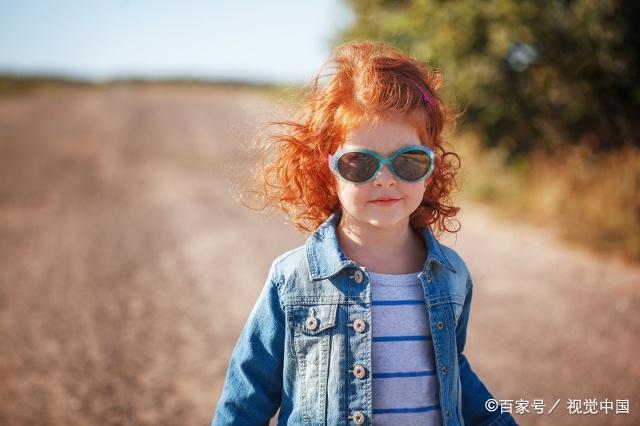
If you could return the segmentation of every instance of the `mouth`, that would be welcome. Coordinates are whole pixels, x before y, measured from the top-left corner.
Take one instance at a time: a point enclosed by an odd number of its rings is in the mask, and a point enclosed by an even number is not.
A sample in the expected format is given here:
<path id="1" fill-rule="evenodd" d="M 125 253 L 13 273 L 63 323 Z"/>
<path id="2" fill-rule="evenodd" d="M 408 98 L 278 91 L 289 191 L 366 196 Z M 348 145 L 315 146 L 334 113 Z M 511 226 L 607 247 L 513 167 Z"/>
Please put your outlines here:
<path id="1" fill-rule="evenodd" d="M 382 199 L 378 199 L 370 201 L 372 203 L 380 205 L 389 205 L 394 204 L 399 201 L 400 201 L 400 199 L 386 198 L 380 198 Z"/>

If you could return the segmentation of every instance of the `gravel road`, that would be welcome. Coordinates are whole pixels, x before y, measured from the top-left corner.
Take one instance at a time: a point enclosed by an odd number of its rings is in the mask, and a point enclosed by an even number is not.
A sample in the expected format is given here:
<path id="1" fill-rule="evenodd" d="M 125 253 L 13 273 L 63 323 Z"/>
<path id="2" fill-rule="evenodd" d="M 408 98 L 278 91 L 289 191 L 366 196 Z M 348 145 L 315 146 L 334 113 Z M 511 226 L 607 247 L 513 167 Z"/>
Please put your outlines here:
<path id="1" fill-rule="evenodd" d="M 230 166 L 247 157 L 239 148 L 253 136 L 257 125 L 276 111 L 271 103 L 248 92 L 216 88 L 151 86 L 133 87 L 122 86 L 99 89 L 53 89 L 30 95 L 0 97 L 0 401 L 0 425 L 196 425 L 209 423 L 220 392 L 233 344 L 264 282 L 269 265 L 278 254 L 303 243 L 306 236 L 293 231 L 281 218 L 266 219 L 234 203 L 229 191 L 234 175 Z M 466 352 L 474 368 L 498 399 L 542 399 L 549 409 L 560 398 L 554 413 L 515 415 L 522 425 L 640 425 L 640 364 L 633 361 L 640 346 L 640 268 L 557 242 L 549 231 L 522 224 L 497 222 L 486 208 L 465 201 L 461 217 L 463 227 L 456 237 L 448 236 L 443 241 L 459 251 L 470 267 L 475 287 Z M 630 400 L 630 414 L 567 415 L 568 398 L 605 400 Z"/>

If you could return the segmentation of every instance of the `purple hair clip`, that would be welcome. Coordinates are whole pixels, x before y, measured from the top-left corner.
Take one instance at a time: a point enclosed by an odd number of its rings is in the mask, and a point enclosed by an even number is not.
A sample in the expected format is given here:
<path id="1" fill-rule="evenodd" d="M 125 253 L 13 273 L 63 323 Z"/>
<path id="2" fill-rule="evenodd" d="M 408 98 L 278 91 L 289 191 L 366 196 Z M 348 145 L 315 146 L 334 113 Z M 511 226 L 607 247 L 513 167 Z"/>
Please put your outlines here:
<path id="1" fill-rule="evenodd" d="M 435 104 L 433 98 L 422 85 L 413 80 L 411 80 L 411 81 L 414 85 L 421 93 L 425 102 L 428 106 L 434 106 Z"/>

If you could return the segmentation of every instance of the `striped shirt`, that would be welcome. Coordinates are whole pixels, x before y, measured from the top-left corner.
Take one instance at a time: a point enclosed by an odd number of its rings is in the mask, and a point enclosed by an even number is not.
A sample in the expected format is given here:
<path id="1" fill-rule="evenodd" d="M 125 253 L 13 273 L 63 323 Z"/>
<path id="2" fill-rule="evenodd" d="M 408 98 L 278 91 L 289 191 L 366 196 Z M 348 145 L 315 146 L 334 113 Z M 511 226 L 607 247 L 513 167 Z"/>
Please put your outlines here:
<path id="1" fill-rule="evenodd" d="M 439 399 L 439 388 L 428 316 L 422 286 L 418 276 L 419 272 L 408 274 L 384 274 L 368 272 L 371 281 L 372 301 L 372 361 L 373 383 L 373 424 L 378 425 L 443 425 Z"/>

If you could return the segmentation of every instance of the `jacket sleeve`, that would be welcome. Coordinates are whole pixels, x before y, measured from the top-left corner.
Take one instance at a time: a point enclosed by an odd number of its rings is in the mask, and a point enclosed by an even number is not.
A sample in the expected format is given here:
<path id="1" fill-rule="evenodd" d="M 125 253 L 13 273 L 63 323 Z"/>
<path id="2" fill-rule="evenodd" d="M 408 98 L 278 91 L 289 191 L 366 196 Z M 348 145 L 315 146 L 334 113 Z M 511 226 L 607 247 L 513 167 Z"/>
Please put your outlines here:
<path id="1" fill-rule="evenodd" d="M 486 387 L 472 369 L 467 358 L 463 352 L 465 346 L 467 327 L 469 318 L 473 289 L 473 284 L 470 277 L 468 280 L 468 291 L 456 330 L 456 334 L 458 358 L 462 397 L 462 412 L 465 425 L 481 426 L 496 425 L 517 425 L 514 418 L 508 413 L 500 413 L 500 408 L 496 411 L 488 411 L 485 407 L 485 402 L 489 399 L 494 398 Z"/>
<path id="2" fill-rule="evenodd" d="M 269 277 L 243 328 L 231 356 L 225 382 L 212 422 L 212 426 L 231 425 L 267 425 L 279 407 L 282 393 L 282 376 L 284 349 L 285 328 L 284 312 L 281 305 L 278 288 Z"/>

